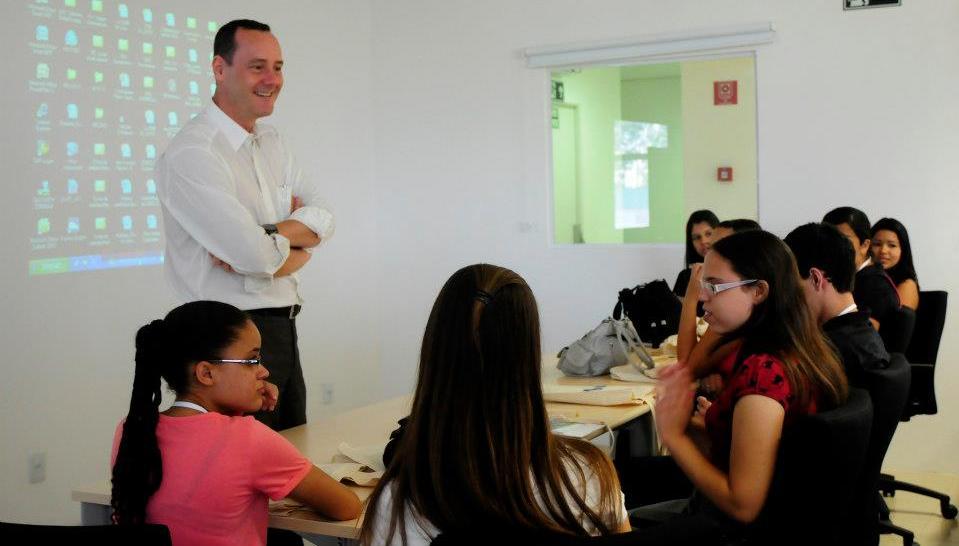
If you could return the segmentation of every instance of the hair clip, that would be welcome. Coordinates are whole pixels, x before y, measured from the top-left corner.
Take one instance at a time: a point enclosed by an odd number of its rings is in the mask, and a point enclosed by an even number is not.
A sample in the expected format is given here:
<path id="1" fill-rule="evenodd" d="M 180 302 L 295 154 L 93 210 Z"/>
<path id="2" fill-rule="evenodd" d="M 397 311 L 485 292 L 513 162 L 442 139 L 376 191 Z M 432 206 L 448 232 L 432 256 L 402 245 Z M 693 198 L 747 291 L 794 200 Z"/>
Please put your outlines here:
<path id="1" fill-rule="evenodd" d="M 485 305 L 488 305 L 492 300 L 492 295 L 482 290 L 477 290 L 476 294 L 473 298 L 479 301 Z"/>

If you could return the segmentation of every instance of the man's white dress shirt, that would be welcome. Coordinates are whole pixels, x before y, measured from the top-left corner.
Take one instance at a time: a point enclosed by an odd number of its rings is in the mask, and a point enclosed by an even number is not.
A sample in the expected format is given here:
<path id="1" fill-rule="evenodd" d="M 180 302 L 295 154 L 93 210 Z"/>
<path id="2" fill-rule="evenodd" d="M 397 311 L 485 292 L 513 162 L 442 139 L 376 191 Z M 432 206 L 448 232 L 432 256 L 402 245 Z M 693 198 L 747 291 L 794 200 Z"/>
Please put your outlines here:
<path id="1" fill-rule="evenodd" d="M 210 104 L 176 135 L 157 163 L 157 190 L 163 213 L 166 241 L 165 274 L 180 301 L 215 300 L 229 303 L 241 309 L 290 306 L 301 302 L 297 290 L 298 280 L 296 274 L 276 278 L 272 277 L 289 256 L 290 242 L 280 234 L 268 236 L 260 225 L 290 219 L 298 220 L 325 240 L 334 234 L 333 215 L 323 207 L 317 184 L 303 177 L 284 141 L 272 126 L 257 123 L 253 134 L 247 132 L 214 104 Z M 230 273 L 215 265 L 211 254 L 231 265 L 235 272 Z M 293 195 L 301 198 L 303 206 L 290 214 Z"/>

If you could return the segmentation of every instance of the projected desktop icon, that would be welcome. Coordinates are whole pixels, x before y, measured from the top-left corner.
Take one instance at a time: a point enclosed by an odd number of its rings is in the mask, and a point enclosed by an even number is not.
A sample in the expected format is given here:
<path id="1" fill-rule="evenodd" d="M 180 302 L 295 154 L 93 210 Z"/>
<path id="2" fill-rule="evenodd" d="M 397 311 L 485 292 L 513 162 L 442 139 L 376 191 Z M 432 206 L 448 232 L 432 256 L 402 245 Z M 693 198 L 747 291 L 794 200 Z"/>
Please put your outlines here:
<path id="1" fill-rule="evenodd" d="M 102 193 L 106 191 L 106 181 L 102 179 L 94 180 L 94 191 L 98 193 Z"/>
<path id="2" fill-rule="evenodd" d="M 67 193 L 73 195 L 78 193 L 79 185 L 76 179 L 71 178 L 67 180 Z"/>
<path id="3" fill-rule="evenodd" d="M 165 46 L 165 54 L 167 58 L 175 58 L 176 54 L 176 50 L 175 46 L 173 46 L 167 45 L 169 46 Z"/>
<path id="4" fill-rule="evenodd" d="M 215 94 L 216 90 L 216 83 L 211 83 L 210 86 L 210 94 L 213 95 Z"/>
<path id="5" fill-rule="evenodd" d="M 146 110 L 144 113 L 145 122 L 147 125 L 151 125 L 151 126 L 155 124 L 155 114 L 153 110 Z"/>
<path id="6" fill-rule="evenodd" d="M 79 217 L 69 217 L 67 224 L 67 233 L 70 234 L 74 233 L 78 233 L 80 229 L 80 222 Z"/>
<path id="7" fill-rule="evenodd" d="M 123 72 L 118 75 L 120 86 L 123 88 L 128 88 L 130 85 L 130 77 L 128 73 Z"/>
<path id="8" fill-rule="evenodd" d="M 47 103 L 41 103 L 37 109 L 36 116 L 38 119 L 47 117 L 49 108 Z"/>
<path id="9" fill-rule="evenodd" d="M 149 214 L 146 219 L 147 228 L 153 230 L 157 229 L 158 223 L 157 216 L 153 214 Z"/>
<path id="10" fill-rule="evenodd" d="M 45 234 L 49 232 L 51 227 L 49 218 L 44 217 L 39 219 L 37 223 L 37 234 L 40 235 Z"/>
<path id="11" fill-rule="evenodd" d="M 199 90 L 199 86 L 197 82 L 195 81 L 190 81 L 189 84 L 189 91 L 191 95 L 198 95 Z"/>
<path id="12" fill-rule="evenodd" d="M 104 116 L 104 109 L 101 107 L 96 107 L 94 110 L 94 118 L 97 119 L 102 119 Z"/>
<path id="13" fill-rule="evenodd" d="M 125 3 L 121 3 L 119 4 L 118 5 L 118 16 L 121 18 L 128 18 L 129 14 L 129 10 L 127 5 Z"/>
<path id="14" fill-rule="evenodd" d="M 168 125 L 172 127 L 176 127 L 178 124 L 178 116 L 176 112 L 169 112 L 168 115 Z"/>
<path id="15" fill-rule="evenodd" d="M 156 148 L 154 144 L 149 144 L 145 146 L 145 155 L 147 159 L 156 159 Z"/>
<path id="16" fill-rule="evenodd" d="M 107 226 L 107 219 L 104 217 L 95 217 L 94 224 L 95 230 L 100 231 L 106 230 Z"/>
<path id="17" fill-rule="evenodd" d="M 78 107 L 76 103 L 71 103 L 67 105 L 67 115 L 68 119 L 74 120 L 78 119 Z"/>
<path id="18" fill-rule="evenodd" d="M 106 151 L 106 147 L 104 143 L 95 143 L 93 147 L 95 157 L 96 156 L 101 156 L 105 155 Z"/>
<path id="19" fill-rule="evenodd" d="M 95 48 L 103 48 L 104 46 L 104 37 L 101 35 L 96 34 L 92 36 L 92 46 Z"/>
<path id="20" fill-rule="evenodd" d="M 74 47 L 78 46 L 78 35 L 76 31 L 71 29 L 66 31 L 64 38 L 64 45 L 70 47 Z"/>
<path id="21" fill-rule="evenodd" d="M 175 26 L 175 15 L 172 13 L 167 12 L 165 15 L 166 26 L 173 27 Z"/>
<path id="22" fill-rule="evenodd" d="M 103 83 L 104 79 L 104 75 L 103 72 L 99 71 L 95 71 L 94 74 L 94 83 Z"/>
<path id="23" fill-rule="evenodd" d="M 167 84 L 167 88 L 170 93 L 175 93 L 177 89 L 177 83 L 175 79 L 172 78 L 168 80 Z"/>
<path id="24" fill-rule="evenodd" d="M 152 194 L 156 194 L 156 185 L 154 179 L 148 179 L 146 182 L 147 193 Z"/>
<path id="25" fill-rule="evenodd" d="M 49 155 L 49 143 L 44 140 L 37 140 L 36 153 L 37 157 L 43 157 Z"/>
<path id="26" fill-rule="evenodd" d="M 102 12 L 103 10 L 103 1 L 101 0 L 91 0 L 91 11 L 96 12 Z"/>
<path id="27" fill-rule="evenodd" d="M 45 197 L 50 195 L 50 185 L 48 180 L 42 180 L 39 187 L 37 190 L 37 197 Z"/>
<path id="28" fill-rule="evenodd" d="M 35 30 L 35 37 L 36 41 L 49 41 L 49 30 L 47 26 L 43 25 L 38 25 Z"/>
<path id="29" fill-rule="evenodd" d="M 208 32 L 214 33 L 216 32 L 218 28 L 218 24 L 214 21 L 209 21 L 207 25 Z"/>
<path id="30" fill-rule="evenodd" d="M 143 42 L 142 47 L 142 51 L 144 55 L 152 55 L 153 53 L 153 44 L 149 42 Z"/>
<path id="31" fill-rule="evenodd" d="M 147 89 L 150 89 L 154 87 L 154 78 L 151 76 L 144 76 L 143 79 L 143 87 Z"/>
<path id="32" fill-rule="evenodd" d="M 197 27 L 197 19 L 194 17 L 187 17 L 186 20 L 186 24 L 187 28 L 192 29 L 196 29 Z"/>
<path id="33" fill-rule="evenodd" d="M 36 67 L 36 79 L 48 79 L 50 74 L 50 68 L 48 64 L 44 63 L 38 63 Z"/>
<path id="34" fill-rule="evenodd" d="M 78 79 L 77 78 L 77 73 L 76 69 L 72 68 L 67 68 L 66 73 L 66 79 L 70 81 Z"/>
<path id="35" fill-rule="evenodd" d="M 198 54 L 196 49 L 192 48 L 188 50 L 188 57 L 190 62 L 193 63 L 197 63 L 198 61 Z"/>
<path id="36" fill-rule="evenodd" d="M 130 179 L 122 179 L 121 182 L 121 190 L 123 194 L 132 194 L 132 183 Z"/>
<path id="37" fill-rule="evenodd" d="M 145 23 L 152 23 L 153 19 L 153 14 L 151 9 L 149 8 L 144 8 L 142 11 L 142 16 Z"/>
<path id="38" fill-rule="evenodd" d="M 133 222 L 132 217 L 128 215 L 124 215 L 121 220 L 123 230 L 128 231 L 132 230 L 133 226 Z"/>
<path id="39" fill-rule="evenodd" d="M 76 0 L 64 0 L 64 6 L 69 8 L 73 8 L 76 7 Z"/>
<path id="40" fill-rule="evenodd" d="M 130 158 L 132 155 L 132 150 L 130 144 L 126 143 L 122 143 L 124 144 L 121 144 L 121 156 L 124 158 Z"/>
<path id="41" fill-rule="evenodd" d="M 123 38 L 119 38 L 117 42 L 117 47 L 119 51 L 121 51 L 125 52 L 129 50 L 129 43 L 128 39 Z"/>
<path id="42" fill-rule="evenodd" d="M 76 157 L 79 152 L 79 147 L 76 141 L 69 141 L 66 146 L 66 152 L 68 157 Z"/>

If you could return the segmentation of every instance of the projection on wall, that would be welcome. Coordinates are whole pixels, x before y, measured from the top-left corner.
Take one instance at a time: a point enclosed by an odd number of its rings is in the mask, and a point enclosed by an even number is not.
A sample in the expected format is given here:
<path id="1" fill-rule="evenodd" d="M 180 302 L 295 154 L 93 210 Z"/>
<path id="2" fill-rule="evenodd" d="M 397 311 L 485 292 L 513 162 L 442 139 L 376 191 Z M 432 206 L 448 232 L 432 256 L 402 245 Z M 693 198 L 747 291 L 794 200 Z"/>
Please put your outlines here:
<path id="1" fill-rule="evenodd" d="M 28 181 L 35 186 L 30 205 L 35 212 L 35 227 L 31 225 L 29 275 L 36 275 L 161 264 L 163 260 L 159 202 L 157 198 L 154 165 L 170 138 L 209 101 L 214 86 L 209 68 L 213 38 L 219 24 L 187 12 L 168 12 L 160 1 L 151 6 L 136 3 L 99 0 L 36 0 L 23 4 L 29 24 L 28 51 L 33 56 L 23 84 L 33 103 L 34 128 L 23 133 L 21 153 L 32 155 Z"/>

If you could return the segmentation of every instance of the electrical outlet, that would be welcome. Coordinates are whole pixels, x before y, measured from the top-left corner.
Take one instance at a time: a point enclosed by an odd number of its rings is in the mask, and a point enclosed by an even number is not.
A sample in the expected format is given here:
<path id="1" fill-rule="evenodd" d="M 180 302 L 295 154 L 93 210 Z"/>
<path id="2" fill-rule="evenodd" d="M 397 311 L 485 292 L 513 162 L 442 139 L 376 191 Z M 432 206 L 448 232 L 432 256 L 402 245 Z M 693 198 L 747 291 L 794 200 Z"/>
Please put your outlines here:
<path id="1" fill-rule="evenodd" d="M 324 383 L 320 385 L 321 391 L 321 397 L 323 405 L 329 405 L 333 403 L 334 389 L 334 385 L 331 383 Z"/>
<path id="2" fill-rule="evenodd" d="M 28 475 L 29 483 L 34 484 L 45 481 L 46 475 L 46 452 L 38 452 L 30 455 L 28 463 L 29 463 L 29 470 Z"/>

